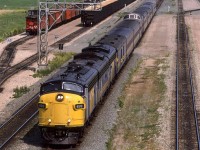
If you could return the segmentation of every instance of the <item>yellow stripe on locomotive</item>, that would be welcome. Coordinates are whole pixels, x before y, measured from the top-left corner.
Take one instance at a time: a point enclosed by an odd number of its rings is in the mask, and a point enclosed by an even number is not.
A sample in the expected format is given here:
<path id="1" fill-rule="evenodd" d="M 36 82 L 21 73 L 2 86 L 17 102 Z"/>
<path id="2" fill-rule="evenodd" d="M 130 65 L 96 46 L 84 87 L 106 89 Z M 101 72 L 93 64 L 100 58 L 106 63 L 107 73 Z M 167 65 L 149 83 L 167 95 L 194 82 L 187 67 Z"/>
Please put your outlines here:
<path id="1" fill-rule="evenodd" d="M 86 106 L 84 98 L 78 95 L 69 93 L 60 92 L 58 93 L 51 93 L 45 94 L 41 96 L 38 104 L 39 110 L 39 126 L 52 127 L 58 126 L 73 127 L 80 127 L 84 126 L 85 120 L 85 114 Z"/>

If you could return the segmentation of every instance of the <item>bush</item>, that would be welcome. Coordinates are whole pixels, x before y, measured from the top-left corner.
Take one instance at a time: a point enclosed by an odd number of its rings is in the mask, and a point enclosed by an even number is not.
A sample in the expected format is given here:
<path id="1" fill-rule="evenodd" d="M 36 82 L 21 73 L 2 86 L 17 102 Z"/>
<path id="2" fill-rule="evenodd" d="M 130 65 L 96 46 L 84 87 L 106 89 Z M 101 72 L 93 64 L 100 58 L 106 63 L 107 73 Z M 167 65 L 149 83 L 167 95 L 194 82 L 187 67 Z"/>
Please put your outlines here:
<path id="1" fill-rule="evenodd" d="M 23 87 L 18 87 L 13 89 L 14 95 L 13 93 L 13 98 L 18 98 L 22 96 L 24 94 L 25 94 L 31 90 L 25 86 L 21 86 Z"/>
<path id="2" fill-rule="evenodd" d="M 55 70 L 59 68 L 66 62 L 73 57 L 75 53 L 69 52 L 71 53 L 55 53 L 55 56 L 52 61 L 49 61 L 49 65 L 48 65 L 47 69 L 39 70 L 33 75 L 34 78 L 38 77 L 41 78 L 48 75 Z"/>

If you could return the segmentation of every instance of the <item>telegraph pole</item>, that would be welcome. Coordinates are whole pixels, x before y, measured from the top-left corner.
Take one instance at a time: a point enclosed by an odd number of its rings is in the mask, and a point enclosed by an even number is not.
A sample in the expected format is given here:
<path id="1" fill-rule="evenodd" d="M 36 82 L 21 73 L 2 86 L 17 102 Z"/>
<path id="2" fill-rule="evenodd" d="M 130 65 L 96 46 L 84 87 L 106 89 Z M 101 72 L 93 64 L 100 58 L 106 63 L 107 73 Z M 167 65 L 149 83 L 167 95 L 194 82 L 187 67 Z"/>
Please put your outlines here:
<path id="1" fill-rule="evenodd" d="M 83 10 L 87 9 L 87 11 L 101 11 L 102 7 L 101 6 L 101 0 L 82 0 L 82 2 L 75 2 L 75 0 L 70 1 L 72 2 L 67 2 L 67 0 L 38 0 L 39 5 L 38 22 L 38 50 L 39 56 L 38 65 L 39 67 L 48 65 L 48 52 L 49 54 L 48 47 L 48 33 L 49 31 L 56 22 L 62 17 L 63 13 L 67 10 Z M 56 16 L 51 14 L 56 11 L 60 11 L 61 13 L 56 19 Z M 50 27 L 49 24 L 49 18 L 53 19 L 53 23 Z"/>

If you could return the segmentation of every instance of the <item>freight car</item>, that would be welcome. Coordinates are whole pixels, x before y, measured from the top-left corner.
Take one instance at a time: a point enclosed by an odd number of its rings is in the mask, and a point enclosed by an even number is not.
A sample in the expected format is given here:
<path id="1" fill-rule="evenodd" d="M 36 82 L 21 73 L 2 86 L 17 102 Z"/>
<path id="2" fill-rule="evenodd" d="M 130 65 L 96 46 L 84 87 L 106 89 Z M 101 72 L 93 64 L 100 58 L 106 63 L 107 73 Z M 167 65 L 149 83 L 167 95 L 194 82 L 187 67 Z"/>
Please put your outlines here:
<path id="1" fill-rule="evenodd" d="M 39 126 L 41 130 L 42 136 L 49 144 L 76 144 L 84 128 L 90 120 L 93 112 L 96 107 L 103 98 L 103 97 L 119 72 L 131 55 L 136 45 L 142 36 L 156 11 L 156 3 L 150 2 L 146 2 L 139 6 L 136 10 L 124 17 L 124 20 L 117 25 L 106 35 L 95 44 L 91 46 L 84 48 L 80 54 L 75 55 L 73 61 L 66 66 L 62 68 L 59 76 L 55 76 L 42 84 L 40 91 L 40 99 L 38 104 L 39 110 Z"/>
<path id="2" fill-rule="evenodd" d="M 129 4 L 135 1 L 136 0 L 112 0 L 108 1 L 102 2 L 102 10 L 100 11 L 96 11 L 86 10 L 88 9 L 81 11 L 81 21 L 84 27 L 85 26 L 91 26 L 98 23 L 99 22 L 103 20 L 115 12 L 123 8 L 124 6 Z"/>
<path id="3" fill-rule="evenodd" d="M 62 12 L 58 11 L 52 12 L 51 15 L 48 16 L 48 25 L 49 27 L 53 25 L 53 28 L 69 21 L 78 17 L 80 17 L 80 10 L 68 10 L 64 11 L 61 18 L 56 21 L 56 23 L 54 23 L 54 19 L 55 20 L 59 17 Z M 26 18 L 26 33 L 30 35 L 35 34 L 37 34 L 38 26 L 38 12 L 39 14 L 38 10 L 28 10 L 28 12 Z M 42 24 L 42 28 L 45 28 L 45 26 L 46 25 Z"/>

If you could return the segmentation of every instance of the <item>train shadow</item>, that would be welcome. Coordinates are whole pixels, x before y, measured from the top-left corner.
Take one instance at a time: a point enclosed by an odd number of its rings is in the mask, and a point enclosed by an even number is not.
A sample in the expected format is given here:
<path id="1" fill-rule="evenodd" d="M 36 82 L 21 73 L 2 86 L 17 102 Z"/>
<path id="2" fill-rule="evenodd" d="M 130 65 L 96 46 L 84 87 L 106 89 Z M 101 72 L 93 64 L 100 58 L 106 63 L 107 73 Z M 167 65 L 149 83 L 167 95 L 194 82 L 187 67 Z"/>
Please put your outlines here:
<path id="1" fill-rule="evenodd" d="M 77 25 L 75 26 L 77 27 L 83 27 L 83 24 L 81 23 Z"/>
<path id="2" fill-rule="evenodd" d="M 40 132 L 39 128 L 37 124 L 35 124 L 25 135 L 22 140 L 25 141 L 23 142 L 29 145 L 33 145 L 33 146 L 46 148 L 46 146 L 44 144 L 45 142 L 42 138 L 40 134 Z"/>
<path id="3" fill-rule="evenodd" d="M 35 124 L 25 135 L 22 140 L 27 144 L 30 145 L 43 149 L 53 149 L 57 150 L 56 149 L 60 150 L 63 149 L 67 149 L 69 150 L 73 148 L 73 150 L 77 150 L 76 149 L 75 147 L 72 147 L 72 145 L 51 145 L 47 143 L 46 142 L 41 136 L 40 130 L 37 124 Z"/>

